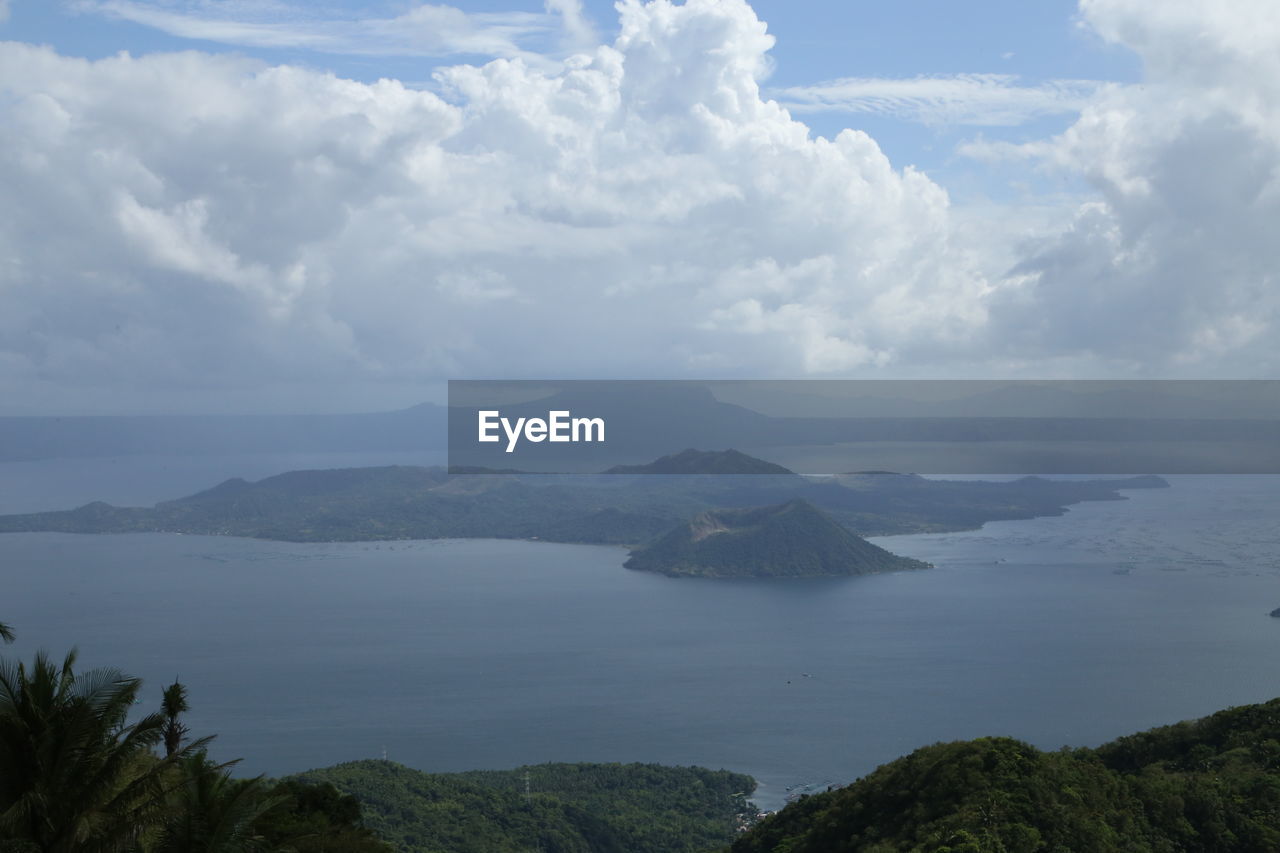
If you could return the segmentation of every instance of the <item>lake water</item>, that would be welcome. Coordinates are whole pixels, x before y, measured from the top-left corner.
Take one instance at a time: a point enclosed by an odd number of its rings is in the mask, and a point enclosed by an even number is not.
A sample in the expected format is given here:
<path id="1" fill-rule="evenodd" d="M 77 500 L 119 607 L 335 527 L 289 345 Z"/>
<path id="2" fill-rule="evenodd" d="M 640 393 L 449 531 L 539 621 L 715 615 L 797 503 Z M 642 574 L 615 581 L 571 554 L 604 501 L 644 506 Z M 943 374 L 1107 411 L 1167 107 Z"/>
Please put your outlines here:
<path id="1" fill-rule="evenodd" d="M 301 544 L 158 534 L 110 536 L 0 535 L 0 617 L 20 630 L 10 656 L 80 646 L 83 665 L 114 665 L 145 678 L 150 701 L 177 675 L 191 690 L 193 731 L 217 733 L 216 758 L 244 757 L 244 771 L 280 774 L 381 754 L 426 771 L 498 768 L 548 761 L 640 761 L 725 767 L 757 776 L 761 805 L 776 807 L 790 787 L 844 783 L 921 744 L 991 734 L 1010 734 L 1046 748 L 1094 744 L 1124 733 L 1280 695 L 1280 621 L 1266 615 L 1280 604 L 1280 477 L 1172 477 L 1173 489 L 1129 492 L 1130 501 L 1079 504 L 1063 517 L 990 524 L 981 531 L 875 539 L 895 552 L 935 562 L 935 570 L 844 579 L 760 581 L 673 579 L 624 570 L 622 549 L 503 541 Z"/>

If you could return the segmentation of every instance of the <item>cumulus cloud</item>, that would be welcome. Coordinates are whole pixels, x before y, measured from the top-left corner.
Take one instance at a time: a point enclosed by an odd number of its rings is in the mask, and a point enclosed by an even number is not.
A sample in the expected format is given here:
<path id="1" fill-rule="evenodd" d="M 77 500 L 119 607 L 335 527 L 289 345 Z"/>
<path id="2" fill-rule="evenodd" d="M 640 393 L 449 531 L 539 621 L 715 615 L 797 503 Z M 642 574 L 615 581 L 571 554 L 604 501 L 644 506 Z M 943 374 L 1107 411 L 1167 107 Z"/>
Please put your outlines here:
<path id="1" fill-rule="evenodd" d="M 1083 0 L 1081 22 L 1105 38 L 1137 51 L 1144 63 L 1143 84 L 1103 89 L 1065 133 L 1052 140 L 1021 146 L 973 144 L 966 150 L 975 156 L 1028 158 L 1082 176 L 1097 191 L 1063 231 L 1027 246 L 1007 286 L 992 303 L 993 322 L 1011 331 L 1010 343 L 1031 357 L 1106 354 L 1121 363 L 1171 372 L 1201 371 L 1214 375 L 1270 375 L 1278 365 L 1275 342 L 1280 244 L 1273 235 L 1280 216 L 1280 51 L 1280 6 L 1261 0 L 1225 4 L 1204 0 L 1150 4 L 1132 0 Z"/>
<path id="2" fill-rule="evenodd" d="M 931 125 L 1015 126 L 1048 115 L 1078 113 L 1103 84 L 1085 80 L 1052 80 L 1035 86 L 1019 85 L 1017 74 L 959 74 L 947 76 L 923 76 L 911 78 L 845 78 L 812 85 L 778 89 L 773 93 L 794 112 L 834 112 L 880 114 Z"/>
<path id="3" fill-rule="evenodd" d="M 950 241 L 947 194 L 921 173 L 895 170 L 872 139 L 854 130 L 820 140 L 758 90 L 773 39 L 744 1 L 641 2 L 622 2 L 618 40 L 545 70 L 516 59 L 439 70 L 437 92 L 414 91 L 390 80 L 367 85 L 308 70 L 193 52 L 84 61 L 18 43 L 0 47 L 5 141 L 0 149 L 0 188 L 25 202 L 0 210 L 0 292 L 9 309 L 0 319 L 0 366 L 9 379 L 174 385 L 195 380 L 218 388 L 274 380 L 322 383 L 435 379 L 451 375 L 772 375 L 856 370 L 961 342 L 980 322 L 979 281 Z"/>
<path id="4" fill-rule="evenodd" d="M 305 387 L 332 406 L 333 389 L 478 376 L 1081 375 L 1206 372 L 1255 376 L 1275 365 L 1275 248 L 1280 150 L 1275 16 L 1260 2 L 1237 22 L 1212 3 L 1091 0 L 1082 6 L 1084 24 L 1140 52 L 1147 64 L 1145 85 L 1101 88 L 1066 134 L 1003 152 L 1085 177 L 1094 196 L 1066 218 L 1038 206 L 953 209 L 945 190 L 916 169 L 894 167 L 872 138 L 854 129 L 820 139 L 761 89 L 774 39 L 744 0 L 622 0 L 615 41 L 535 64 L 518 57 L 440 69 L 430 93 L 387 80 L 364 84 L 312 70 L 195 52 L 84 60 L 25 44 L 0 44 L 0 193 L 12 202 L 0 208 L 0 388 L 8 396 L 53 388 L 213 389 L 224 395 L 282 384 Z M 582 11 L 570 0 L 556 0 L 547 13 L 568 20 Z"/>

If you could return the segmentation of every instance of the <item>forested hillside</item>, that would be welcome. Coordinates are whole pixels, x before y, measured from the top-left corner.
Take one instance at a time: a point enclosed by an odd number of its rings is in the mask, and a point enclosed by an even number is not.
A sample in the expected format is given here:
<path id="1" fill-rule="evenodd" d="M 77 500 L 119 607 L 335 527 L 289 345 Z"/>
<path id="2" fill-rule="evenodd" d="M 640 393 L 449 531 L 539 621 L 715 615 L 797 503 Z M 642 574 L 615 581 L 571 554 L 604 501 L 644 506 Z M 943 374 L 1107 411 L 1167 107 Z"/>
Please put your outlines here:
<path id="1" fill-rule="evenodd" d="M 332 785 L 362 801 L 366 823 L 399 850 L 414 853 L 486 853 L 533 850 L 549 853 L 698 853 L 726 845 L 753 811 L 746 801 L 756 784 L 749 776 L 694 767 L 671 767 L 653 764 L 545 764 L 500 771 L 430 774 L 385 761 L 372 760 L 347 763 L 298 775 L 299 781 Z"/>
<path id="2" fill-rule="evenodd" d="M 1099 748 L 1046 752 L 1005 737 L 928 746 L 886 765 L 846 788 L 800 799 L 733 843 L 732 853 L 1046 853 L 1086 851 L 1090 853 L 1253 853 L 1280 850 L 1280 701 L 1231 709 L 1198 721 L 1185 722 L 1118 739 Z"/>

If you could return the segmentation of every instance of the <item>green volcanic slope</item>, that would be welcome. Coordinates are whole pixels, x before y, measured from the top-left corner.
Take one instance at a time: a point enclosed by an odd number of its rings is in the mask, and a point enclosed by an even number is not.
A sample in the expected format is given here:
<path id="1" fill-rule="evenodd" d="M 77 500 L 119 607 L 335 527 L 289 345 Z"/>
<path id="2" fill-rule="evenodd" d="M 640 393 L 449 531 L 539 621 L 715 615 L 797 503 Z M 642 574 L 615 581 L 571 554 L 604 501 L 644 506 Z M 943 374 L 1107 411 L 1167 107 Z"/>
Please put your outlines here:
<path id="1" fill-rule="evenodd" d="M 400 851 L 415 853 L 521 853 L 528 850 L 549 853 L 702 853 L 728 844 L 751 811 L 746 799 L 756 786 L 751 777 L 722 770 L 642 764 L 543 764 L 509 770 L 438 774 L 421 772 L 388 761 L 366 760 L 310 771 L 295 778 L 312 783 L 329 783 L 361 800 L 365 824 Z"/>
<path id="2" fill-rule="evenodd" d="M 708 577 L 806 577 L 852 575 L 929 567 L 924 563 L 895 555 L 849 532 L 807 501 L 798 499 L 780 505 L 746 509 L 714 510 L 703 512 L 646 547 L 634 551 L 625 567 L 667 574 Z"/>
<path id="3" fill-rule="evenodd" d="M 884 766 L 846 788 L 803 798 L 763 821 L 732 844 L 731 853 L 1167 853 L 1257 853 L 1280 850 L 1280 698 L 1264 704 L 1233 708 L 1197 721 L 1181 723 L 1122 738 L 1098 748 L 1044 752 L 1009 737 L 930 745 Z"/>

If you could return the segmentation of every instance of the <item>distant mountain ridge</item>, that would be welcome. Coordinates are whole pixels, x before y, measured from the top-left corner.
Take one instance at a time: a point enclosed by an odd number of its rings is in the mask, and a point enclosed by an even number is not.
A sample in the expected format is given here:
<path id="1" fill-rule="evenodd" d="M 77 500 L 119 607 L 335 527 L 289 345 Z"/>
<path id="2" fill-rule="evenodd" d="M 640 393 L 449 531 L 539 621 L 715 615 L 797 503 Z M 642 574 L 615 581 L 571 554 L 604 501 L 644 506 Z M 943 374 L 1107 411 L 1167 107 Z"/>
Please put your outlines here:
<path id="1" fill-rule="evenodd" d="M 927 568 L 929 564 L 895 555 L 846 530 L 806 500 L 796 499 L 784 504 L 748 509 L 714 510 L 703 512 L 650 544 L 633 552 L 624 567 L 676 576 L 722 577 L 812 577 L 854 575 Z"/>
<path id="2" fill-rule="evenodd" d="M 402 410 L 379 413 L 280 415 L 65 416 L 0 417 L 0 461 L 166 454 L 195 456 L 248 453 L 329 453 L 444 450 L 446 439 L 445 408 L 431 404 L 422 404 Z"/>
<path id="3" fill-rule="evenodd" d="M 722 451 L 701 451 L 694 449 L 687 449 L 681 452 L 662 457 L 649 464 L 615 466 L 605 471 L 606 474 L 659 474 L 682 475 L 785 475 L 798 476 L 792 471 L 782 466 L 752 457 L 734 449 Z"/>
<path id="4" fill-rule="evenodd" d="M 801 448 L 845 447 L 851 461 L 813 469 L 826 472 L 854 467 L 923 470 L 933 473 L 1120 472 L 1159 470 L 1171 473 L 1272 473 L 1280 471 L 1275 401 L 1209 403 L 1162 393 L 1069 394 L 1051 389 L 1009 388 L 937 403 L 864 397 L 835 402 L 805 394 L 776 395 L 770 414 L 726 401 L 702 384 L 601 382 L 549 384 L 544 398 L 503 406 L 504 417 L 544 418 L 552 408 L 606 420 L 609 440 L 592 443 L 524 442 L 510 455 L 504 443 L 469 445 L 476 432 L 476 409 L 424 404 L 397 411 L 341 414 L 0 417 L 0 461 L 143 455 L 205 455 L 267 453 L 450 452 L 450 464 L 472 467 L 550 471 L 597 471 L 666 453 L 673 447 Z M 450 431 L 459 439 L 448 448 Z"/>

